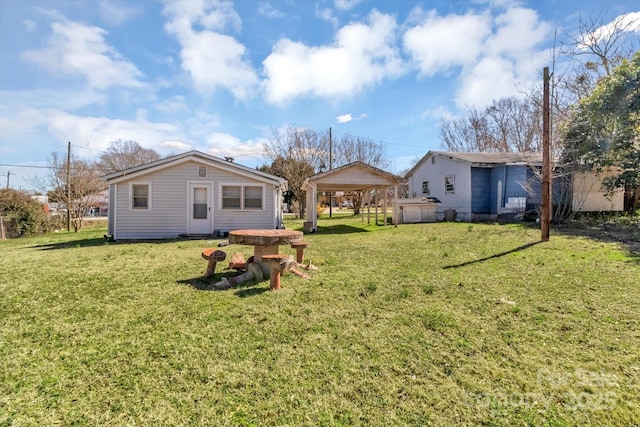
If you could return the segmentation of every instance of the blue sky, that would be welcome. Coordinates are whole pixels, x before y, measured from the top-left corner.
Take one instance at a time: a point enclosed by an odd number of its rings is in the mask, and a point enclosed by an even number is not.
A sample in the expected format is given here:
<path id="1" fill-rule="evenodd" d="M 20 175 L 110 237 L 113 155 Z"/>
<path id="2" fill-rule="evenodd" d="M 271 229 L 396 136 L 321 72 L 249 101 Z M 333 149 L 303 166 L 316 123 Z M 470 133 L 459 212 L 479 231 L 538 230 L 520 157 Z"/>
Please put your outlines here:
<path id="1" fill-rule="evenodd" d="M 43 173 L 52 152 L 65 153 L 68 140 L 76 157 L 94 159 L 115 139 L 133 140 L 164 155 L 195 149 L 221 157 L 232 156 L 239 163 L 252 167 L 267 163 L 261 146 L 274 130 L 293 125 L 324 131 L 331 127 L 337 139 L 346 134 L 381 141 L 392 164 L 390 172 L 400 173 L 431 149 L 441 149 L 438 127 L 442 118 L 458 118 L 467 106 L 482 107 L 501 97 L 521 94 L 541 79 L 543 66 L 551 66 L 553 38 L 576 33 L 578 18 L 601 15 L 606 22 L 624 14 L 640 23 L 640 9 L 637 0 L 476 1 L 360 0 L 199 1 L 103 0 L 0 0 L 0 186 L 6 187 L 8 171 L 11 188 L 34 189 L 33 177 Z"/>

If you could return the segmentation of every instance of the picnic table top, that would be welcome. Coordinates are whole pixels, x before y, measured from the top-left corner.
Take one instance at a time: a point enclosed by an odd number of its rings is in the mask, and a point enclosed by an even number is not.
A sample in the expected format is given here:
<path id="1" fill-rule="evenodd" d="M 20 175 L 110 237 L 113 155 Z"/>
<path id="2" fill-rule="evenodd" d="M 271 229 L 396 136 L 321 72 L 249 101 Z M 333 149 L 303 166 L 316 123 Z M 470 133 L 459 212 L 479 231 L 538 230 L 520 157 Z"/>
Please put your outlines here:
<path id="1" fill-rule="evenodd" d="M 234 230 L 229 232 L 229 242 L 235 244 L 239 244 L 259 246 L 267 246 L 282 245 L 292 243 L 292 242 L 302 240 L 303 236 L 302 231 L 283 229 L 243 229 L 241 230 Z"/>

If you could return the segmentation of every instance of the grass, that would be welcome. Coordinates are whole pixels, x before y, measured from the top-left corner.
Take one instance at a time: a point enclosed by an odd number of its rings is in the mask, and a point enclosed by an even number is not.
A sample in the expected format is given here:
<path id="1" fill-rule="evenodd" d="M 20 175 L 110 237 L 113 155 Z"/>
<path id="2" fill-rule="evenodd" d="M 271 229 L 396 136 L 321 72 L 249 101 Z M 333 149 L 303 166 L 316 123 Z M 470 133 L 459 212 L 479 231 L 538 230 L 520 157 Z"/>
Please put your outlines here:
<path id="1" fill-rule="evenodd" d="M 309 281 L 286 275 L 281 292 L 270 292 L 266 281 L 224 291 L 198 291 L 206 265 L 200 257 L 201 248 L 216 245 L 219 241 L 104 242 L 102 227 L 2 242 L 0 285 L 0 425 L 480 425 L 637 425 L 640 414 L 640 270 L 639 255 L 625 242 L 614 242 L 591 235 L 583 238 L 576 229 L 554 231 L 548 243 L 538 243 L 539 231 L 519 225 L 436 223 L 384 227 L 361 223 L 359 217 L 320 218 L 318 233 L 304 235 L 311 244 L 304 255 L 320 268 Z M 251 255 L 249 247 L 230 245 L 223 250 Z M 219 266 L 215 278 L 232 274 Z M 301 221 L 289 221 L 289 228 L 301 228 Z"/>

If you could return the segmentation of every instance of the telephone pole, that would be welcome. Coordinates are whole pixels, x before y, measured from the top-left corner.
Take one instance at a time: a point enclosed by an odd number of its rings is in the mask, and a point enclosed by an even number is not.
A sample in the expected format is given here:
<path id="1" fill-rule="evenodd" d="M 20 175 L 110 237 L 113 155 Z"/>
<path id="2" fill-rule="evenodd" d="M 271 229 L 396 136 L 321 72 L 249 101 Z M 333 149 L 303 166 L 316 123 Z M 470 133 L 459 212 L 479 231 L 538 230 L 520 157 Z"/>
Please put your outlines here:
<path id="1" fill-rule="evenodd" d="M 71 216 L 70 212 L 71 198 L 70 173 L 71 151 L 71 143 L 69 140 L 68 144 L 67 159 L 66 182 L 67 187 L 66 190 L 67 200 L 66 204 L 67 212 L 67 231 L 70 231 L 71 225 Z"/>
<path id="2" fill-rule="evenodd" d="M 329 142 L 330 146 L 329 161 L 329 170 L 332 170 L 332 129 L 330 126 L 329 131 Z M 329 192 L 330 212 L 330 218 L 332 218 L 332 216 L 333 192 L 331 191 Z"/>
<path id="3" fill-rule="evenodd" d="M 10 187 L 9 182 L 11 173 L 9 170 L 7 173 L 7 183 L 6 188 L 9 189 Z"/>
<path id="4" fill-rule="evenodd" d="M 550 225 L 552 204 L 551 199 L 551 172 L 550 149 L 550 107 L 549 80 L 550 82 L 549 68 L 545 66 L 543 77 L 543 133 L 542 137 L 543 141 L 543 166 L 542 185 L 541 189 L 542 193 L 541 220 L 541 241 L 545 242 L 549 240 L 549 231 Z"/>

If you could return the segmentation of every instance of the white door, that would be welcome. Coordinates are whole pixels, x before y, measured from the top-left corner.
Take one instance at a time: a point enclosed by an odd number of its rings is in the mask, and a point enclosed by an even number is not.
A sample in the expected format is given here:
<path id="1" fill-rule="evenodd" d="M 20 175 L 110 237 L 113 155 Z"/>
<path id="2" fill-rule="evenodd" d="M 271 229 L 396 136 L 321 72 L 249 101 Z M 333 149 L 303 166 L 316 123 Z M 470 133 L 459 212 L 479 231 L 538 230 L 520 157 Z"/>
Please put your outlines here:
<path id="1" fill-rule="evenodd" d="M 191 183 L 189 185 L 189 205 L 188 209 L 189 213 L 189 234 L 212 234 L 211 190 L 211 184 Z"/>

